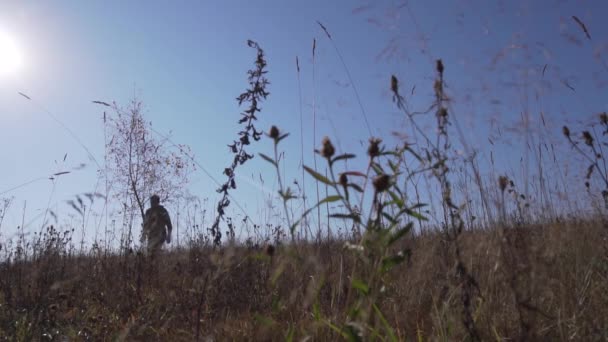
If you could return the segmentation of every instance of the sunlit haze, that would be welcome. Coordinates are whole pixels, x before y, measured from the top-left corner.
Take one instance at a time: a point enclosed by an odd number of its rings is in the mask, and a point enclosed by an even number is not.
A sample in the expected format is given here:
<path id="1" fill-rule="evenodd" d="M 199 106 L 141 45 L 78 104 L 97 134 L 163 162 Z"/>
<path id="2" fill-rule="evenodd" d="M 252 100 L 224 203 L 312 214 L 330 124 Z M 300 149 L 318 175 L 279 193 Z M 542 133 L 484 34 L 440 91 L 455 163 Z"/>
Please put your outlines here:
<path id="1" fill-rule="evenodd" d="M 19 47 L 13 36 L 0 30 L 0 76 L 10 74 L 14 74 L 20 71 L 23 65 L 23 57 L 22 52 Z"/>

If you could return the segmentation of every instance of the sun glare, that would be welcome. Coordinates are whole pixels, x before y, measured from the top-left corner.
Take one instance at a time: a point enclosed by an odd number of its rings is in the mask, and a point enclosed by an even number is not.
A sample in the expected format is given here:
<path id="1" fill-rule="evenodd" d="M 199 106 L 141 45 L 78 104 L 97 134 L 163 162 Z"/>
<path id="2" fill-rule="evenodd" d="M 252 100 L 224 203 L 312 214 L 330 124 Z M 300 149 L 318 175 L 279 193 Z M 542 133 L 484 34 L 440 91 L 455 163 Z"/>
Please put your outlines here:
<path id="1" fill-rule="evenodd" d="M 17 73 L 22 66 L 23 62 L 21 53 L 16 43 L 12 37 L 8 34 L 4 32 L 0 32 L 0 76 Z"/>

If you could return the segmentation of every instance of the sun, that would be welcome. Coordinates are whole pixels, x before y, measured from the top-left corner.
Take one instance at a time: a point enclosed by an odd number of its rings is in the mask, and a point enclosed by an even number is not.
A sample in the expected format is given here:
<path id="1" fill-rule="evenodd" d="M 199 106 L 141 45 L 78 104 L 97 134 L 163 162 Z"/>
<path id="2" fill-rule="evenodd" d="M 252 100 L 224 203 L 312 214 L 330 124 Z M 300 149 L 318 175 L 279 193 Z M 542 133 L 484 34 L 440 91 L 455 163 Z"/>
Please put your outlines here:
<path id="1" fill-rule="evenodd" d="M 23 62 L 21 52 L 19 48 L 14 39 L 10 35 L 5 32 L 0 32 L 0 76 L 14 74 L 20 70 L 22 66 Z"/>

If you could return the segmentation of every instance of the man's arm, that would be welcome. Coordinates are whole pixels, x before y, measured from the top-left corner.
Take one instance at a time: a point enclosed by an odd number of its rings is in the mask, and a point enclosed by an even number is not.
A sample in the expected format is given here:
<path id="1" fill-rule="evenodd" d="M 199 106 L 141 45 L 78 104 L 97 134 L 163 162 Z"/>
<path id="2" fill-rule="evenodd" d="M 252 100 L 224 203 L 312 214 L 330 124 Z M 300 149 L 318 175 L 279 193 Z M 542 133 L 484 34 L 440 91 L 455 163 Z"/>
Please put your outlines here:
<path id="1" fill-rule="evenodd" d="M 140 241 L 141 243 L 145 242 L 147 237 L 148 231 L 148 224 L 147 222 L 149 218 L 149 209 L 145 211 L 144 220 L 142 223 L 142 229 Z"/>
<path id="2" fill-rule="evenodd" d="M 170 243 L 171 242 L 172 226 L 172 225 L 169 213 L 168 212 L 164 207 L 163 210 L 163 214 L 162 212 L 163 218 L 163 219 L 167 227 L 167 232 L 166 243 Z"/>

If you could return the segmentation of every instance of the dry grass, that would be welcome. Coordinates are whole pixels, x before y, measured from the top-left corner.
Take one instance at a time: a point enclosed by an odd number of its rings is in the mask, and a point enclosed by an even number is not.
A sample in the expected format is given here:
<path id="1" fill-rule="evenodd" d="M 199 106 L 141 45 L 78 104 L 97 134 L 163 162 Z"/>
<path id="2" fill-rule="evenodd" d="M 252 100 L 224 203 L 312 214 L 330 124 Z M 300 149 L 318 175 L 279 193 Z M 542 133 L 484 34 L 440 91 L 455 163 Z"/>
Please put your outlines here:
<path id="1" fill-rule="evenodd" d="M 259 250 L 238 246 L 219 250 L 203 247 L 163 253 L 157 264 L 140 254 L 133 253 L 120 256 L 93 252 L 87 256 L 77 256 L 66 250 L 52 250 L 24 262 L 16 258 L 10 263 L 2 264 L 0 298 L 0 337 L 9 340 L 42 340 L 46 337 L 75 339 L 110 340 L 122 337 L 128 340 L 189 340 L 208 338 L 227 340 L 283 340 L 292 332 L 297 340 L 309 336 L 317 340 L 335 340 L 340 336 L 314 317 L 316 309 L 327 320 L 335 323 L 345 320 L 353 299 L 349 276 L 355 261 L 352 254 L 342 248 L 343 241 L 331 241 L 319 245 L 301 243 L 294 246 L 279 246 L 272 257 Z M 466 232 L 460 237 L 464 260 L 479 284 L 481 296 L 473 305 L 473 315 L 482 340 L 542 339 L 547 340 L 605 340 L 608 336 L 608 289 L 606 261 L 603 257 L 603 225 L 599 222 L 567 222 L 513 228 Z M 411 258 L 392 273 L 379 305 L 400 340 L 429 339 L 461 340 L 467 335 L 461 323 L 460 295 L 442 256 L 442 235 L 430 233 L 408 238 L 402 242 L 411 248 Z"/>

